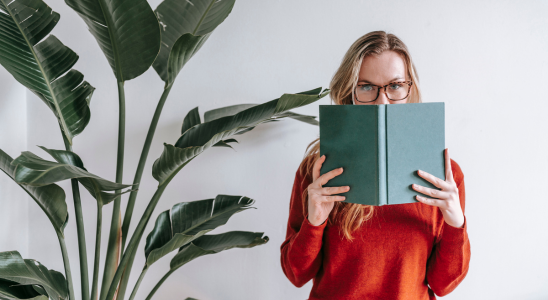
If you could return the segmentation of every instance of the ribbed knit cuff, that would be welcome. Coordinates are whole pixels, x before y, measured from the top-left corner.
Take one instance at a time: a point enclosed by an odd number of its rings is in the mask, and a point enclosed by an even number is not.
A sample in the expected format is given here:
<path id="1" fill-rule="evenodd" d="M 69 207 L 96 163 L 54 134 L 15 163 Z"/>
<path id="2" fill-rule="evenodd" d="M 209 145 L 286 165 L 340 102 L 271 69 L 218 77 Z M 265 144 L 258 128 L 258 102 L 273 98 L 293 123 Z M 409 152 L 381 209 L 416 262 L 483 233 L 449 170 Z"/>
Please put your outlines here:
<path id="1" fill-rule="evenodd" d="M 310 223 L 307 216 L 305 216 L 301 227 L 299 231 L 299 235 L 303 235 L 307 237 L 308 238 L 313 238 L 311 239 L 318 238 L 321 240 L 324 230 L 327 224 L 327 220 L 326 220 L 321 224 L 317 226 L 314 225 Z"/>
<path id="2" fill-rule="evenodd" d="M 454 227 L 446 223 L 444 224 L 443 229 L 441 240 L 449 242 L 455 242 L 464 241 L 467 237 L 467 225 L 466 216 L 464 216 L 464 224 L 460 228 Z"/>

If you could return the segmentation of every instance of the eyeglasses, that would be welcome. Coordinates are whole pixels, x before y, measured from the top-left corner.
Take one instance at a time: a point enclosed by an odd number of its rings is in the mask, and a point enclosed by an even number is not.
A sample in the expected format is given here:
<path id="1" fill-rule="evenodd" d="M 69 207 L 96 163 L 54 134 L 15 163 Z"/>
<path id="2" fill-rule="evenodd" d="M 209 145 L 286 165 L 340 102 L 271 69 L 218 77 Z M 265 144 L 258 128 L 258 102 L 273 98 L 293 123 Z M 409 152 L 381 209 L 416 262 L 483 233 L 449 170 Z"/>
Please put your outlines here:
<path id="1" fill-rule="evenodd" d="M 388 99 L 394 101 L 398 101 L 406 99 L 409 95 L 410 90 L 412 85 L 412 81 L 402 81 L 398 82 L 392 82 L 388 84 L 383 86 L 379 86 L 371 84 L 362 84 L 357 86 L 355 90 L 356 100 L 360 102 L 365 103 L 376 101 L 380 93 L 378 92 L 382 89 L 384 89 L 384 92 Z"/>

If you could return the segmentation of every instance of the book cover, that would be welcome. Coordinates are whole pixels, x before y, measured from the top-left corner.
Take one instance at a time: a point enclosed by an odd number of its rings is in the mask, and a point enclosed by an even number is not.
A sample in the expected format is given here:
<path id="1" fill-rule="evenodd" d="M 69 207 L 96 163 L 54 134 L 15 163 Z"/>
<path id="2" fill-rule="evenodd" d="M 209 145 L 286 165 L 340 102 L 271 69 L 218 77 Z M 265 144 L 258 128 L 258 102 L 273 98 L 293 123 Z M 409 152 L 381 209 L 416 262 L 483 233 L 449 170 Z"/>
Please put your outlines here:
<path id="1" fill-rule="evenodd" d="M 342 166 L 345 172 L 328 181 L 323 187 L 350 186 L 349 192 L 336 194 L 346 196 L 345 202 L 373 205 L 382 205 L 416 203 L 415 195 L 423 195 L 410 188 L 413 183 L 436 189 L 432 184 L 418 176 L 417 170 L 423 170 L 445 181 L 444 151 L 445 147 L 445 122 L 443 101 L 433 103 L 416 103 L 377 105 L 319 105 L 320 141 L 320 156 L 326 154 L 326 159 L 321 168 L 321 175 Z"/>

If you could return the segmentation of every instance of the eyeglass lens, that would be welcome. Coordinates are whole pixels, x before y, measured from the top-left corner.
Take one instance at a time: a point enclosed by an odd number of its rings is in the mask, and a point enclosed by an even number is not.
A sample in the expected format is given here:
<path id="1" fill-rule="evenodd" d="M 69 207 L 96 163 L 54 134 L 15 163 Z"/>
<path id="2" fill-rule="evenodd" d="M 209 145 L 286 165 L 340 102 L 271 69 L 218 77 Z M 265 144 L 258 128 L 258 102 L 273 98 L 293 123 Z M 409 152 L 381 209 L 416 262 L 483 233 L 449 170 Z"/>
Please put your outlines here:
<path id="1" fill-rule="evenodd" d="M 395 82 L 397 83 L 392 83 L 385 87 L 387 95 L 390 100 L 401 100 L 405 99 L 408 95 L 410 90 L 410 84 L 405 82 Z M 379 94 L 379 87 L 371 84 L 361 84 L 356 87 L 356 96 L 359 101 L 364 102 L 368 102 L 376 100 Z"/>

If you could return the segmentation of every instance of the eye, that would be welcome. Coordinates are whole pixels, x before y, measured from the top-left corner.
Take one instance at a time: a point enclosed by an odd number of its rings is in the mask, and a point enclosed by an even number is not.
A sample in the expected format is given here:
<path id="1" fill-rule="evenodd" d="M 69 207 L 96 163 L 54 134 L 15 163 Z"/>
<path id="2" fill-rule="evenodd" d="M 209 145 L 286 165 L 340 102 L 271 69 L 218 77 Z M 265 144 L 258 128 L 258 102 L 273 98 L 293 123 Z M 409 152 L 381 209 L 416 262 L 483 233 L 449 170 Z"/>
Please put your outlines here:
<path id="1" fill-rule="evenodd" d="M 403 86 L 399 83 L 393 83 L 389 85 L 389 88 L 392 90 L 396 90 L 402 87 Z"/>
<path id="2" fill-rule="evenodd" d="M 362 85 L 359 85 L 358 87 L 360 91 L 362 91 L 366 92 L 371 91 L 373 90 L 373 86 L 370 84 L 366 84 Z"/>

